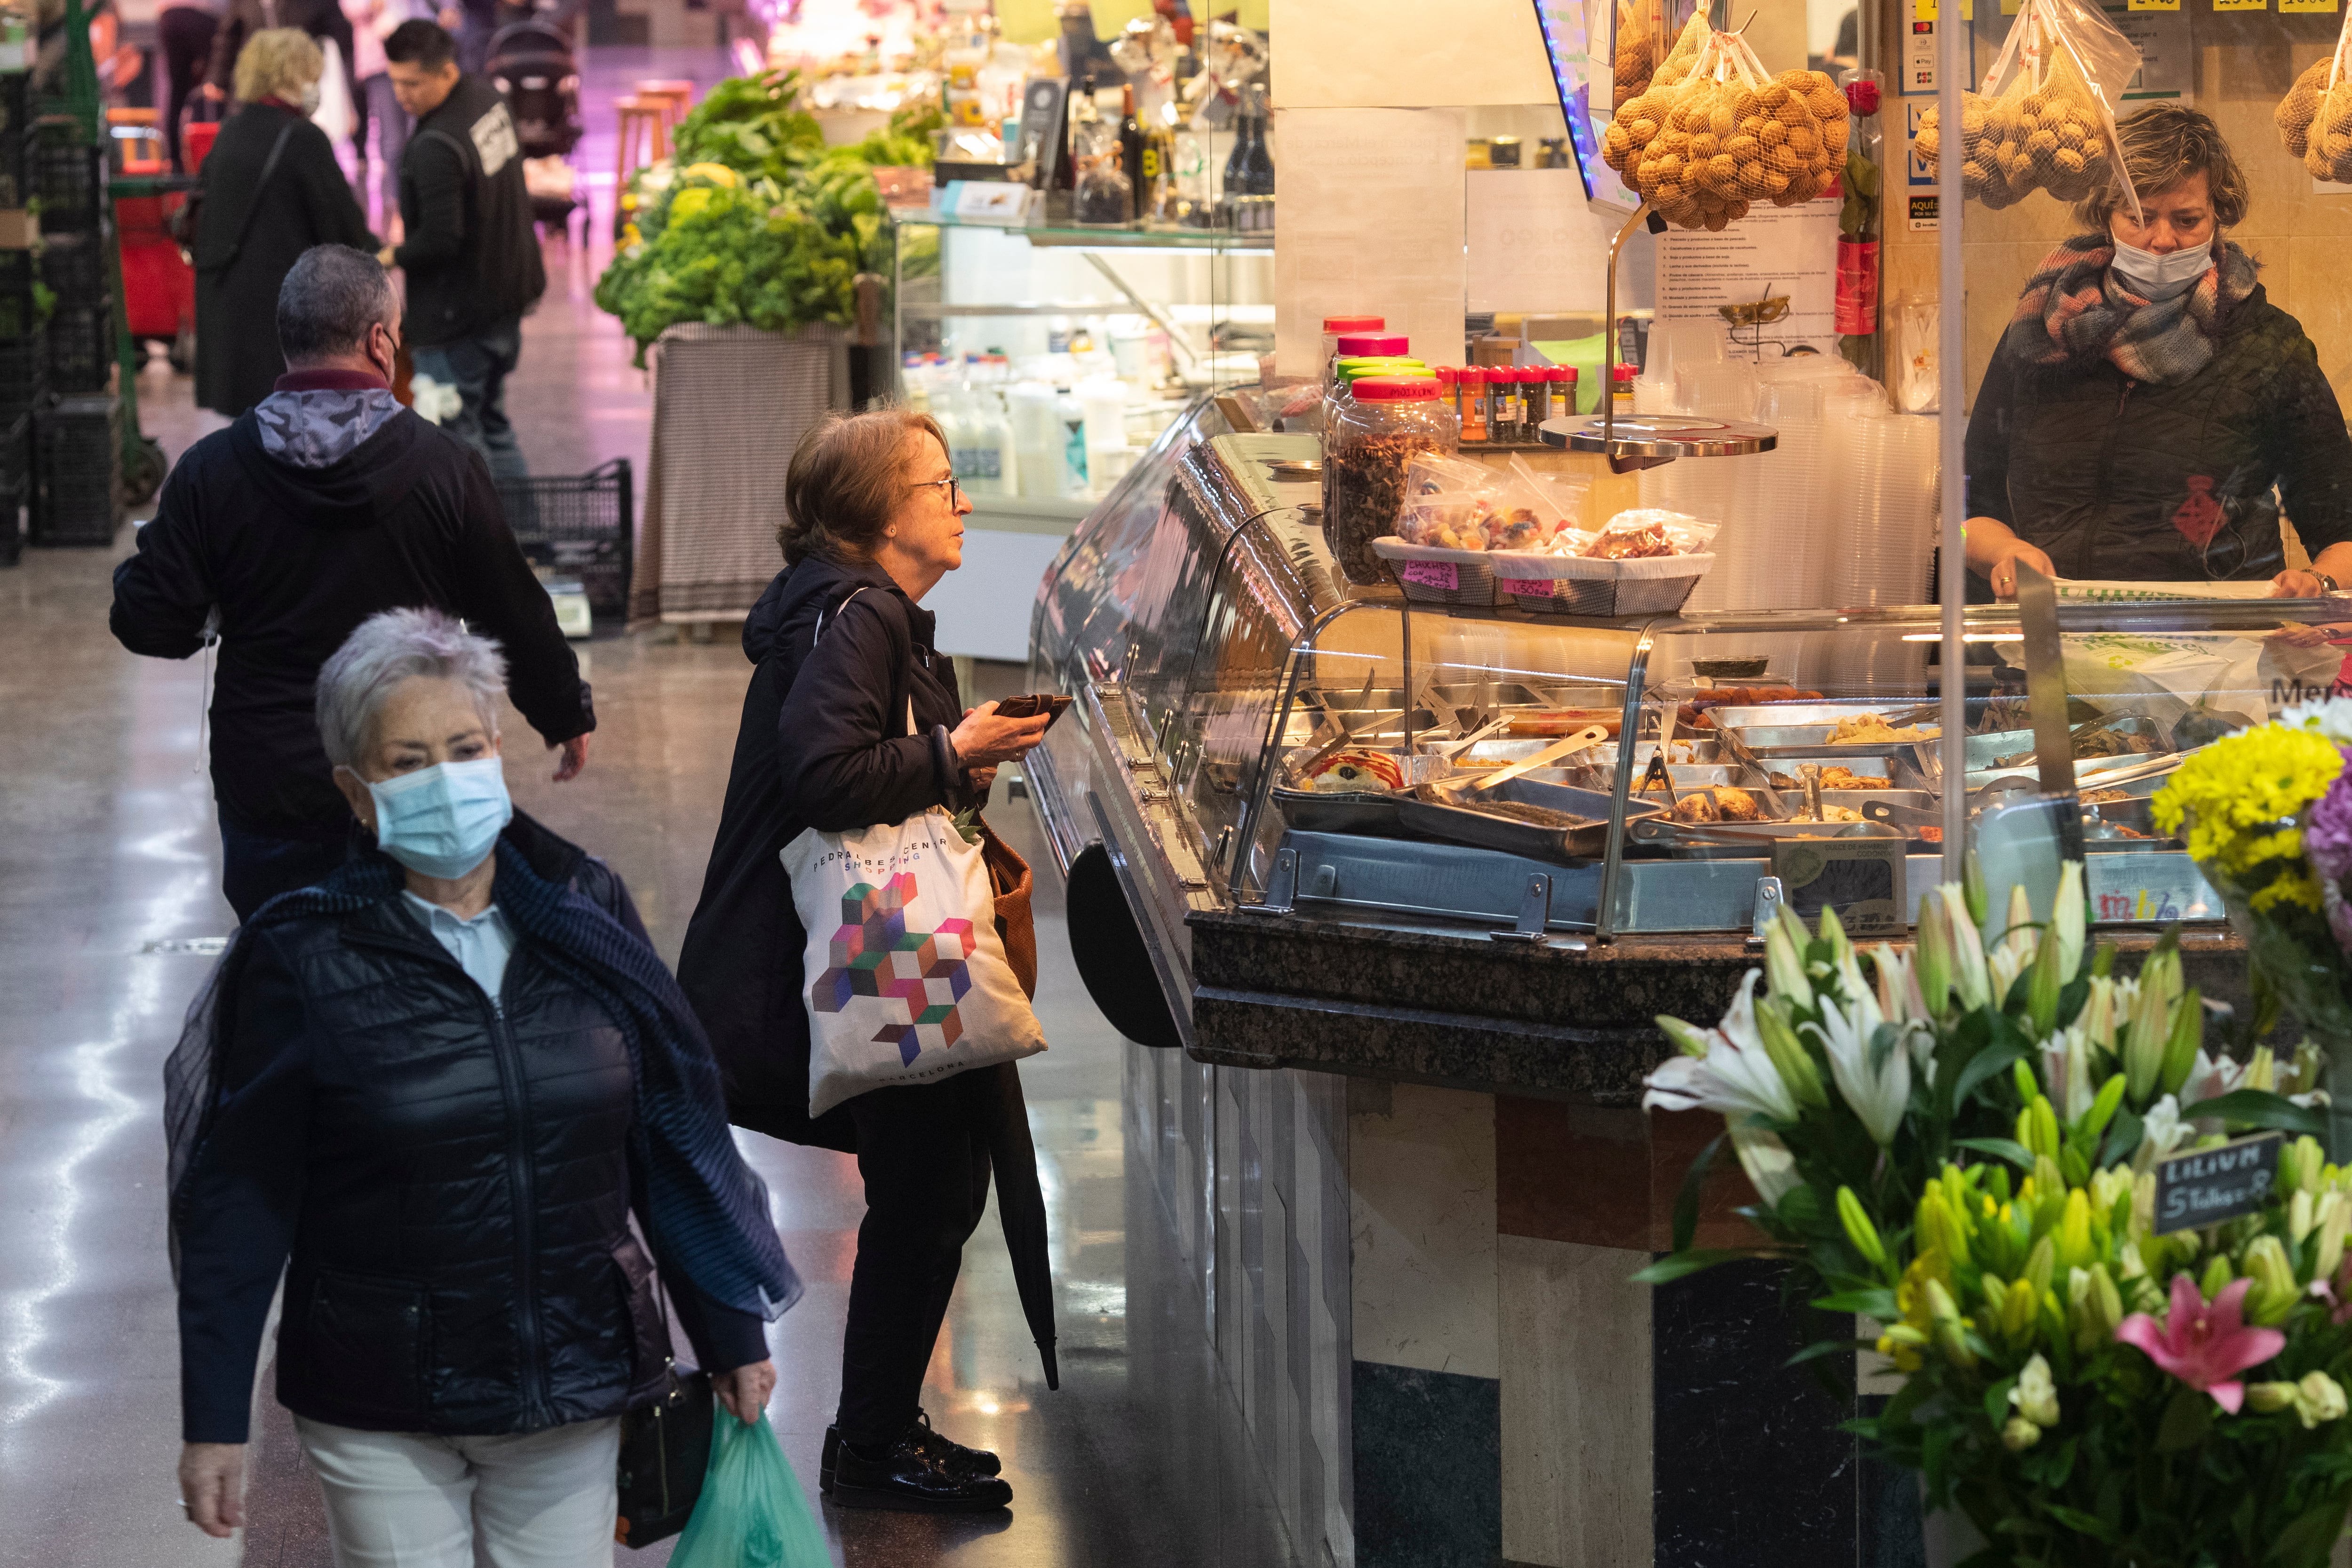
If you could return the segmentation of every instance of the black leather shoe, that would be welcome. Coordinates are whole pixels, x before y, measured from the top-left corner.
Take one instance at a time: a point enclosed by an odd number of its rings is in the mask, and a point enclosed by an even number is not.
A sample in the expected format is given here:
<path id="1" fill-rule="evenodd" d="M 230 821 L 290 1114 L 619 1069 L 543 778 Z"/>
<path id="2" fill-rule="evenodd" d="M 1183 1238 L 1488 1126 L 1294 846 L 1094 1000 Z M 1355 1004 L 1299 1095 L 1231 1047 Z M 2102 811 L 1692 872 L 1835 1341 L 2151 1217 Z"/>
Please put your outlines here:
<path id="1" fill-rule="evenodd" d="M 843 1443 L 837 1447 L 829 1495 L 835 1504 L 849 1508 L 932 1512 L 975 1512 L 1004 1508 L 1012 1500 L 1012 1488 L 999 1478 L 950 1470 L 935 1461 L 916 1439 L 922 1429 L 915 1426 L 876 1458 L 862 1458 L 855 1446 Z"/>
<path id="2" fill-rule="evenodd" d="M 936 1463 L 951 1471 L 971 1475 L 994 1476 L 1002 1473 L 1002 1461 L 992 1451 L 971 1448 L 937 1433 L 930 1424 L 928 1414 L 919 1409 L 917 1424 L 909 1428 L 909 1436 Z M 840 1441 L 837 1425 L 827 1428 L 821 1451 L 820 1493 L 830 1496 L 834 1487 Z"/>
<path id="3" fill-rule="evenodd" d="M 927 1413 L 919 1408 L 916 1425 L 909 1429 L 908 1436 L 943 1468 L 968 1474 L 996 1476 L 1002 1473 L 1002 1463 L 995 1452 L 971 1447 L 954 1441 L 933 1428 Z"/>

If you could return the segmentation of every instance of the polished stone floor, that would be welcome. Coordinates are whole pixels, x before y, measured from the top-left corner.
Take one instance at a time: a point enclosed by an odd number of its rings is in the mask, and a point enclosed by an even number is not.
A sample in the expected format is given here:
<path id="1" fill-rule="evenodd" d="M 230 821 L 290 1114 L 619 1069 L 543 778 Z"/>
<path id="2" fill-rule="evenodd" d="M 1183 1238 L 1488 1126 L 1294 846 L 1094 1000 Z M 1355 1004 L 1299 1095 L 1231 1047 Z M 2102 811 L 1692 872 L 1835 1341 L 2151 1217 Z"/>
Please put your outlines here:
<path id="1" fill-rule="evenodd" d="M 231 916 L 217 892 L 217 844 L 201 754 L 205 668 L 130 658 L 106 634 L 109 569 L 133 538 L 126 528 L 115 552 L 33 552 L 0 578 L 0 1563 L 62 1568 L 162 1568 L 232 1563 L 314 1568 L 328 1562 L 315 1495 L 265 1383 L 246 1538 L 212 1543 L 184 1523 L 175 1504 L 176 1351 L 163 1221 L 160 1065 Z M 842 1562 L 853 1564 L 1280 1565 L 1292 1561 L 1202 1331 L 1197 1286 L 1175 1268 L 1167 1216 L 1130 1151 L 1130 1056 L 1083 993 L 1068 957 L 1058 890 L 1024 802 L 1001 801 L 992 817 L 1044 873 L 1039 890 L 1040 1013 L 1053 1048 L 1023 1068 L 1051 1212 L 1064 1387 L 1044 1389 L 992 1215 L 973 1241 L 925 1395 L 943 1430 L 1003 1452 L 1017 1500 L 1009 1513 L 961 1520 L 822 1510 Z M 702 874 L 748 668 L 735 647 L 607 637 L 585 647 L 603 721 L 589 770 L 558 787 L 527 730 L 509 713 L 510 783 L 521 805 L 613 860 L 629 880 L 665 954 L 673 958 Z M 862 1197 L 851 1161 L 742 1134 L 810 1291 L 770 1335 L 782 1377 L 771 1412 L 791 1458 L 813 1493 L 819 1441 L 837 1393 L 838 1341 Z M 614 326 L 586 301 L 601 254 L 550 242 L 551 297 L 530 321 L 512 405 L 527 454 L 541 471 L 572 471 L 643 448 L 647 397 Z M 175 456 L 202 427 L 182 379 L 156 365 L 142 381 L 147 428 Z M 681 75 L 680 61 L 645 56 L 597 62 L 600 76 Z M 1019 671 L 982 666 L 982 681 L 1010 690 Z M 659 1564 L 667 1544 L 620 1560 Z"/>

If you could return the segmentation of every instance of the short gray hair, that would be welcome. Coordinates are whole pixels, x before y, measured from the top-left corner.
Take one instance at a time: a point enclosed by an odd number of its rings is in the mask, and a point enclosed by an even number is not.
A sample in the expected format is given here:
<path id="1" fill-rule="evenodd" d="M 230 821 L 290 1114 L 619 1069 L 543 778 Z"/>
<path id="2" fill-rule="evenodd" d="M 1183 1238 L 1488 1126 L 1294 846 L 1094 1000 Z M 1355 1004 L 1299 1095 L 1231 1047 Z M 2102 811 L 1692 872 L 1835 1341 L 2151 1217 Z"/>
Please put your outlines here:
<path id="1" fill-rule="evenodd" d="M 469 633 L 457 619 L 433 609 L 396 609 L 377 614 L 362 622 L 321 668 L 316 685 L 315 708 L 321 741 L 331 763 L 353 767 L 365 750 L 380 707 L 394 688 L 417 676 L 459 681 L 468 689 L 488 731 L 497 735 L 499 701 L 506 682 L 506 664 L 499 642 Z"/>
<path id="2" fill-rule="evenodd" d="M 289 366 L 357 353 L 364 345 L 371 328 L 379 323 L 397 328 L 399 306 L 388 274 L 373 256 L 341 244 L 322 244 L 302 252 L 286 276 L 277 297 L 276 321 L 281 351 Z"/>

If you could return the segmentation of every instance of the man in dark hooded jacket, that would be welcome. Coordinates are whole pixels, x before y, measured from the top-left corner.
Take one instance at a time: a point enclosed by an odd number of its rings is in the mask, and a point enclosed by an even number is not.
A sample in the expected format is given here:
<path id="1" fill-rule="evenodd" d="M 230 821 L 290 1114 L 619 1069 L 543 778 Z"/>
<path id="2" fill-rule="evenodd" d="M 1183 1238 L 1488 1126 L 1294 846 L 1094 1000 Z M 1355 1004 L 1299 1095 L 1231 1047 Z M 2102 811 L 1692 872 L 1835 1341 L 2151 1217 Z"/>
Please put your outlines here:
<path id="1" fill-rule="evenodd" d="M 289 371 L 267 400 L 187 450 L 166 480 L 154 520 L 139 531 L 138 552 L 116 570 L 111 631 L 134 654 L 186 658 L 217 637 L 222 650 L 211 710 L 212 769 L 224 849 L 224 891 L 241 921 L 275 894 L 313 883 L 341 865 L 353 822 L 318 739 L 312 692 L 319 668 L 364 618 L 388 608 L 440 608 L 504 645 L 509 696 L 532 727 L 563 755 L 554 777 L 567 781 L 583 767 L 595 719 L 589 691 L 547 596 L 507 526 L 485 461 L 463 442 L 398 405 L 389 387 L 398 345 L 398 303 L 382 266 L 362 252 L 331 244 L 308 250 L 289 271 L 278 299 L 277 325 Z"/>

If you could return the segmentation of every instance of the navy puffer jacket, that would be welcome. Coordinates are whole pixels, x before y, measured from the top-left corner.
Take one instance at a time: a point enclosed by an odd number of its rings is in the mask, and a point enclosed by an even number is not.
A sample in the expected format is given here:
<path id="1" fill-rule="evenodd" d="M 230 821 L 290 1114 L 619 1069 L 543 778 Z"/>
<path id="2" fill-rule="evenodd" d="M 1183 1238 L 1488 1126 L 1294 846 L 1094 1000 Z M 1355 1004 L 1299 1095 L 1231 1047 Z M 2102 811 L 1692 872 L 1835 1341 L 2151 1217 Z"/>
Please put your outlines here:
<path id="1" fill-rule="evenodd" d="M 287 1279 L 277 1356 L 278 1399 L 298 1415 L 356 1429 L 472 1435 L 526 1432 L 620 1414 L 660 1387 L 665 1351 L 650 1264 L 627 1224 L 645 1190 L 630 1152 L 634 1079 L 627 1045 L 615 1022 L 520 937 L 495 1005 L 395 894 L 350 915 L 302 917 L 257 926 L 237 985 L 219 1111 L 181 1188 L 181 1300 L 185 1439 L 243 1442 L 259 1337 L 281 1266 Z M 571 886 L 642 936 L 624 885 L 605 865 L 518 814 L 507 836 L 543 878 Z M 706 1300 L 671 1269 L 671 1296 L 705 1368 L 722 1371 L 767 1356 L 760 1320 Z"/>

